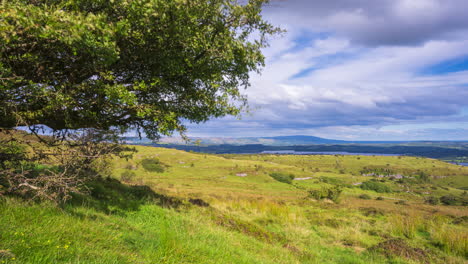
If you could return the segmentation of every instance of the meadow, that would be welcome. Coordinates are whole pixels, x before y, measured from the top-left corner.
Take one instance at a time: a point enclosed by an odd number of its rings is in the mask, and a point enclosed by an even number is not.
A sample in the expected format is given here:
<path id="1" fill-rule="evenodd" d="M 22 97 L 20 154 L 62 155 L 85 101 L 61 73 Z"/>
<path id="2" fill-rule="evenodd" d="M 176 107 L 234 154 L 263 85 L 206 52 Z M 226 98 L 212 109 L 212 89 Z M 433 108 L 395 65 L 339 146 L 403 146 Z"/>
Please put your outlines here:
<path id="1" fill-rule="evenodd" d="M 433 159 L 414 157 L 353 156 L 233 155 L 218 155 L 188 152 L 171 149 L 139 146 L 131 159 L 115 158 L 109 176 L 95 180 L 89 187 L 89 195 L 75 195 L 71 201 L 60 207 L 44 202 L 29 202 L 13 197 L 0 196 L 0 263 L 465 263 L 468 259 L 468 212 L 467 208 L 468 168 Z"/>

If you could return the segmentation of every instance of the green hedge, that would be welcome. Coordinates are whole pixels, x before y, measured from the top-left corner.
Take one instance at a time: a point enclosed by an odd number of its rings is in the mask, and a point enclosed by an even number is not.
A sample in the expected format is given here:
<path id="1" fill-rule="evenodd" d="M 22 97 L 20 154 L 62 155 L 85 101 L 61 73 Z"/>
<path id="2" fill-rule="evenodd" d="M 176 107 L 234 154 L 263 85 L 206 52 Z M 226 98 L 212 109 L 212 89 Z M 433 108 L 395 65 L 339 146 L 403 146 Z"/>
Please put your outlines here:
<path id="1" fill-rule="evenodd" d="M 293 174 L 289 174 L 277 172 L 273 172 L 275 173 L 270 173 L 270 176 L 276 180 L 280 182 L 287 183 L 287 184 L 291 184 L 293 179 L 295 178 L 295 175 Z"/>
<path id="2" fill-rule="evenodd" d="M 379 193 L 388 193 L 392 192 L 391 188 L 384 184 L 376 181 L 371 180 L 369 181 L 363 182 L 360 186 L 361 189 L 366 190 L 371 190 L 375 191 Z"/>

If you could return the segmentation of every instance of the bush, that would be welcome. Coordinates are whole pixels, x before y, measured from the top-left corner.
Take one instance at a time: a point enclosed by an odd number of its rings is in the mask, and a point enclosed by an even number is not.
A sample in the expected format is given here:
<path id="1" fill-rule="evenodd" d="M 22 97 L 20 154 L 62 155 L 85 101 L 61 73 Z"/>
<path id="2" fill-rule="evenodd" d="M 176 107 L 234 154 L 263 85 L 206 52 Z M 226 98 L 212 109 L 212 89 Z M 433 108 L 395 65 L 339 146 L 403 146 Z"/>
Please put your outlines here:
<path id="1" fill-rule="evenodd" d="M 17 142 L 11 141 L 9 142 L 0 142 L 0 169 L 4 170 L 6 169 L 19 167 L 21 162 L 27 159 L 27 152 L 26 145 Z"/>
<path id="2" fill-rule="evenodd" d="M 388 168 L 374 167 L 369 167 L 371 168 L 365 167 L 359 172 L 362 174 L 368 174 L 379 175 L 383 175 L 387 176 L 396 174 L 396 172 Z"/>
<path id="3" fill-rule="evenodd" d="M 134 170 L 138 169 L 138 166 L 132 163 L 130 163 L 126 165 L 125 168 L 125 169 L 130 170 Z"/>
<path id="4" fill-rule="evenodd" d="M 359 208 L 359 210 L 364 214 L 362 215 L 369 216 L 381 216 L 385 215 L 385 211 L 384 210 L 372 207 L 366 207 L 364 208 Z"/>
<path id="5" fill-rule="evenodd" d="M 397 200 L 399 201 L 395 202 L 395 204 L 402 205 L 408 205 L 406 201 L 404 200 Z"/>
<path id="6" fill-rule="evenodd" d="M 419 180 L 422 182 L 426 183 L 430 182 L 431 178 L 429 174 L 426 173 L 421 171 L 418 176 Z"/>
<path id="7" fill-rule="evenodd" d="M 360 199 L 369 200 L 371 199 L 371 196 L 367 194 L 362 194 L 358 196 Z"/>
<path id="8" fill-rule="evenodd" d="M 62 131 L 55 131 L 47 136 L 33 135 L 18 131 L 0 129 L 0 185 L 3 186 L 1 192 L 5 194 L 36 201 L 49 200 L 57 205 L 62 204 L 71 199 L 72 195 L 88 193 L 87 183 L 95 179 L 101 177 L 109 176 L 112 169 L 110 160 L 112 156 L 127 157 L 132 154 L 123 154 L 130 149 L 119 144 L 117 134 L 111 131 L 103 131 L 92 129 L 83 129 L 78 132 Z M 41 133 L 40 127 L 31 126 L 30 130 L 36 133 Z"/>
<path id="9" fill-rule="evenodd" d="M 461 195 L 459 199 L 461 205 L 464 206 L 468 206 L 468 197 L 465 195 Z"/>
<path id="10" fill-rule="evenodd" d="M 129 170 L 122 172 L 121 175 L 121 180 L 127 182 L 128 182 L 135 178 L 136 175 L 135 172 L 131 171 L 127 171 Z"/>
<path id="11" fill-rule="evenodd" d="M 335 178 L 321 176 L 319 179 L 321 182 L 330 184 L 335 185 L 341 185 L 341 186 L 343 185 L 343 181 L 339 179 Z"/>
<path id="12" fill-rule="evenodd" d="M 428 196 L 430 197 L 426 197 L 424 202 L 427 204 L 435 205 L 439 204 L 439 198 L 434 196 Z"/>
<path id="13" fill-rule="evenodd" d="M 291 184 L 293 179 L 295 178 L 295 175 L 293 174 L 288 174 L 277 172 L 275 172 L 270 174 L 271 177 L 280 182 L 287 183 L 287 184 Z"/>
<path id="14" fill-rule="evenodd" d="M 385 184 L 374 181 L 370 180 L 372 181 L 367 181 L 362 183 L 360 186 L 361 189 L 366 190 L 371 190 L 375 191 L 379 193 L 390 193 L 391 191 L 391 189 L 386 185 Z"/>
<path id="15" fill-rule="evenodd" d="M 309 196 L 317 200 L 328 199 L 333 200 L 331 201 L 337 202 L 342 192 L 342 188 L 338 186 L 334 186 L 332 187 L 325 187 L 319 190 L 309 190 Z"/>
<path id="16" fill-rule="evenodd" d="M 384 200 L 384 198 L 380 196 L 375 199 L 377 200 Z"/>
<path id="17" fill-rule="evenodd" d="M 165 171 L 165 165 L 155 158 L 146 158 L 141 161 L 141 163 L 142 167 L 146 170 L 148 171 L 161 173 Z"/>
<path id="18" fill-rule="evenodd" d="M 458 200 L 456 196 L 452 195 L 448 194 L 450 195 L 447 195 L 440 197 L 440 202 L 445 205 L 456 205 L 458 202 Z"/>

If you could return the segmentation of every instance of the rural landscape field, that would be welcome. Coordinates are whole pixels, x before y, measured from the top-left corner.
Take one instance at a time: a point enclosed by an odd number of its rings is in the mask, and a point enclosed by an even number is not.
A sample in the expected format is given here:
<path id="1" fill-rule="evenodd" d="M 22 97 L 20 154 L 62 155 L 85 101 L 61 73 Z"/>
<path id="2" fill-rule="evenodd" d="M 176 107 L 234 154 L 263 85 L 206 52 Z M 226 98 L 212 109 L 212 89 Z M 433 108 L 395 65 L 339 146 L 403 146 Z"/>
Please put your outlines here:
<path id="1" fill-rule="evenodd" d="M 468 31 L 468 0 L 33 0 L 1 0 L 0 5 L 0 264 L 382 264 L 468 264 Z"/>
<path id="2" fill-rule="evenodd" d="M 0 262 L 5 263 L 465 263 L 468 256 L 468 213 L 467 206 L 468 168 L 432 159 L 413 157 L 354 156 L 328 155 L 299 156 L 283 155 L 214 155 L 151 147 L 137 147 L 137 151 L 129 160 L 114 158 L 109 177 L 96 179 L 90 187 L 89 195 L 75 197 L 61 209 L 47 203 L 28 203 L 12 197 L 2 197 L 0 207 Z"/>

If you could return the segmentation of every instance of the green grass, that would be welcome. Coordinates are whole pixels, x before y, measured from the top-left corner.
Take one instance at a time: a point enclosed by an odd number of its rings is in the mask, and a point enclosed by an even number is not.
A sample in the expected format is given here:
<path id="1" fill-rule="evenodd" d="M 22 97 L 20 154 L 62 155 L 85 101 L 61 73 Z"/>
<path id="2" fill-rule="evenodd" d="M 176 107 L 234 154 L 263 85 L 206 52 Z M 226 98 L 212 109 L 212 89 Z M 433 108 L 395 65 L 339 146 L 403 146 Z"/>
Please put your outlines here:
<path id="1" fill-rule="evenodd" d="M 137 147 L 138 151 L 131 160 L 114 159 L 113 178 L 97 180 L 90 185 L 90 195 L 77 195 L 61 209 L 46 203 L 30 203 L 11 197 L 0 198 L 0 263 L 419 263 L 423 261 L 434 263 L 465 263 L 468 256 L 468 214 L 466 207 L 424 204 L 427 195 L 440 196 L 450 194 L 461 196 L 468 176 L 468 169 L 434 160 L 408 157 L 367 157 L 339 156 L 208 155 L 161 148 Z M 373 190 L 363 190 L 357 184 L 375 178 L 359 174 L 366 167 L 379 168 L 383 166 L 403 174 L 412 175 L 423 171 L 432 176 L 447 176 L 442 178 L 431 177 L 429 182 L 421 182 L 416 179 L 402 182 L 386 179 L 381 183 L 391 188 L 391 193 L 379 193 Z M 337 187 L 343 191 L 336 203 L 327 199 L 317 200 L 310 197 L 309 191 Z M 272 179 L 271 175 L 292 175 L 303 180 L 292 180 L 291 184 Z M 163 170 L 145 169 L 145 160 L 158 160 L 158 164 L 163 164 Z M 210 206 L 198 206 L 190 203 L 190 199 L 201 199 Z M 403 239 L 397 248 L 392 243 L 393 239 Z M 405 200 L 407 204 L 396 204 L 400 200 Z M 360 199 L 365 194 L 372 199 Z M 117 181 L 124 175 L 124 183 Z"/>

